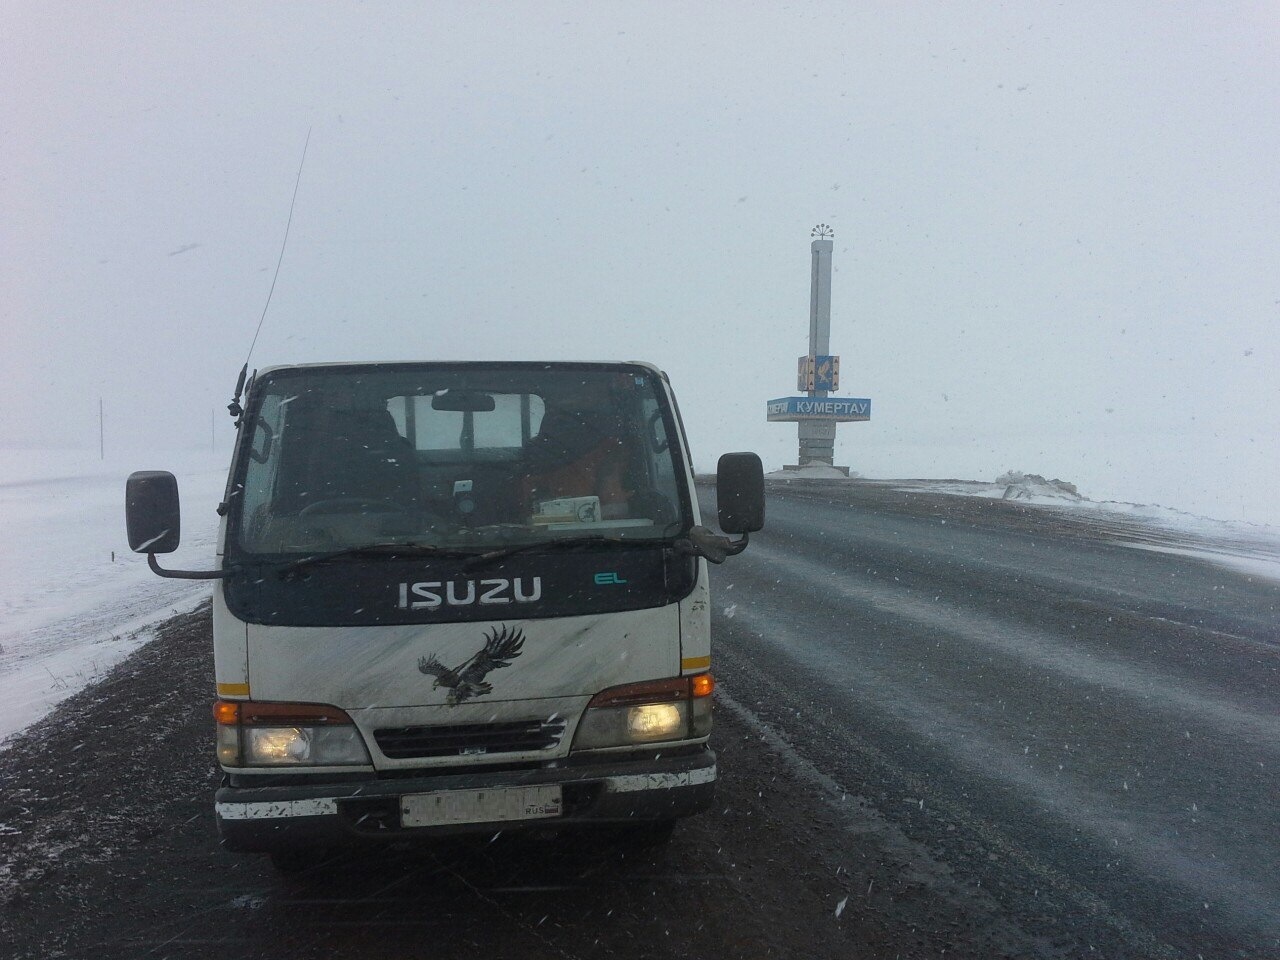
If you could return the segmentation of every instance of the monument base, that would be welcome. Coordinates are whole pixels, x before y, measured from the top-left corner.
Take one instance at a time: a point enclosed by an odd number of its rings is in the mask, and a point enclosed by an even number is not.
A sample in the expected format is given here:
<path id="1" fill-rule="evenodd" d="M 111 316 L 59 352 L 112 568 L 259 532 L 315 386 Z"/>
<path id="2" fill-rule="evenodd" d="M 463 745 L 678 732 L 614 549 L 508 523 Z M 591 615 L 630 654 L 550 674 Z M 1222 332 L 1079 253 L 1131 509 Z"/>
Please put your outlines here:
<path id="1" fill-rule="evenodd" d="M 810 462 L 803 465 L 795 464 L 787 464 L 783 466 L 782 472 L 795 472 L 802 475 L 804 471 L 813 470 L 816 472 L 837 471 L 845 477 L 849 477 L 852 469 L 848 466 L 842 466 L 819 462 Z"/>

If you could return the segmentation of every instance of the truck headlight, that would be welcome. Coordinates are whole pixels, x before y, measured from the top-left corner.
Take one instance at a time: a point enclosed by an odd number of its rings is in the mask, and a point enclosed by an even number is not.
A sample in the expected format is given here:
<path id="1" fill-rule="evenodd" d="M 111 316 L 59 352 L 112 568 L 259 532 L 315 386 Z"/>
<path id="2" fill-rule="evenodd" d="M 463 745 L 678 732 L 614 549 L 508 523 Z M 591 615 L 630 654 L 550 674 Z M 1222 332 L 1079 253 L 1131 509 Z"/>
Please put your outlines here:
<path id="1" fill-rule="evenodd" d="M 578 725 L 573 746 L 576 751 L 698 738 L 709 735 L 711 727 L 711 693 L 715 684 L 709 673 L 692 677 L 679 677 L 631 684 L 607 689 L 593 698 Z"/>
<path id="2" fill-rule="evenodd" d="M 213 709 L 217 726 L 217 754 L 221 765 L 235 767 L 368 765 L 370 758 L 362 737 L 351 719 L 344 711 L 329 705 L 217 701 Z"/>
<path id="3" fill-rule="evenodd" d="M 687 703 L 659 703 L 642 705 L 626 708 L 627 731 L 630 738 L 636 741 L 646 741 L 658 739 L 668 739 L 683 732 L 687 718 Z"/>

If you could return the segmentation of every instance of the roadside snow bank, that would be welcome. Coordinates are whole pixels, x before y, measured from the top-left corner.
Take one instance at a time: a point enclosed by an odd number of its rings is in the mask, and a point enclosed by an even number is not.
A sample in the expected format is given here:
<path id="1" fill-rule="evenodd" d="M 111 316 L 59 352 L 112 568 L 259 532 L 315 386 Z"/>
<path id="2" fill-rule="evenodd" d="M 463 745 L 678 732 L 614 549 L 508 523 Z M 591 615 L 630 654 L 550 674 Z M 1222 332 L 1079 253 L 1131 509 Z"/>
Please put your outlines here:
<path id="1" fill-rule="evenodd" d="M 996 478 L 995 483 L 1005 485 L 1003 499 L 1018 499 L 1029 500 L 1038 499 L 1078 501 L 1083 499 L 1074 484 L 1058 479 L 1048 480 L 1037 474 L 1026 474 L 1019 471 L 1009 471 Z"/>
<path id="2" fill-rule="evenodd" d="M 1058 519 L 1070 519 L 1101 529 L 1118 543 L 1133 548 L 1196 557 L 1245 574 L 1280 581 L 1280 528 L 1263 524 L 1217 520 L 1158 505 L 1091 500 L 1080 494 L 1073 483 L 1010 470 L 992 482 L 920 479 L 872 481 L 903 491 L 1013 500 L 1054 511 Z"/>

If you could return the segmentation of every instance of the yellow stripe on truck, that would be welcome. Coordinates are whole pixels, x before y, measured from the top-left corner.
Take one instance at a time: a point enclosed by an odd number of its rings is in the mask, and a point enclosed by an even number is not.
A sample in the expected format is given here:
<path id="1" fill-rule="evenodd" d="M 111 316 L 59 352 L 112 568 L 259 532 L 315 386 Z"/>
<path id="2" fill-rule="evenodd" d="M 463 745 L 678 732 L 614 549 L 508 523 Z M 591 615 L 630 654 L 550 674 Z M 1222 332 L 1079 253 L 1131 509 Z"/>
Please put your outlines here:
<path id="1" fill-rule="evenodd" d="M 681 663 L 682 671 L 705 669 L 709 668 L 711 663 L 711 657 L 709 656 L 686 658 L 682 659 Z"/>
<path id="2" fill-rule="evenodd" d="M 220 696 L 241 696 L 245 697 L 249 696 L 250 689 L 248 683 L 217 683 L 217 694 Z"/>

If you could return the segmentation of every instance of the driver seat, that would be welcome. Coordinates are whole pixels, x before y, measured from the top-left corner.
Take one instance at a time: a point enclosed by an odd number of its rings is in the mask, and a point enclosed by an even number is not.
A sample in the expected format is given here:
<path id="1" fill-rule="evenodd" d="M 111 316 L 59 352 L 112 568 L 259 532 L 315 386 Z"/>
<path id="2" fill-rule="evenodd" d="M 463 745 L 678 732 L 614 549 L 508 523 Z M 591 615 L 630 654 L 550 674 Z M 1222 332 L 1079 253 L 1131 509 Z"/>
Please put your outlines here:
<path id="1" fill-rule="evenodd" d="M 286 441 L 296 453 L 287 476 L 282 476 L 282 499 L 288 499 L 290 510 L 300 510 L 311 504 L 334 499 L 353 499 L 390 502 L 411 512 L 419 509 L 421 501 L 420 477 L 413 445 L 398 432 L 392 414 L 382 406 L 341 409 L 303 406 L 291 411 Z"/>

